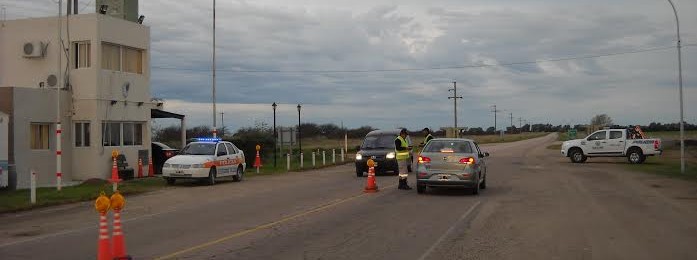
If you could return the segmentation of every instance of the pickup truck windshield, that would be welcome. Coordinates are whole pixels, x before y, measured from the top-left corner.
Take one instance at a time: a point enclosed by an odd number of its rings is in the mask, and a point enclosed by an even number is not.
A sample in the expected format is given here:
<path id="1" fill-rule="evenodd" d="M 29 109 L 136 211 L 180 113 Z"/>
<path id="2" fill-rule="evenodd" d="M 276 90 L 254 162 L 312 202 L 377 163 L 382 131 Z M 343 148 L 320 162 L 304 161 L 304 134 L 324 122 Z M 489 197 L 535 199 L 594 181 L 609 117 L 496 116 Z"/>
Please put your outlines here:
<path id="1" fill-rule="evenodd" d="M 215 151 L 215 144 L 213 143 L 190 143 L 184 148 L 180 154 L 185 155 L 214 155 Z"/>

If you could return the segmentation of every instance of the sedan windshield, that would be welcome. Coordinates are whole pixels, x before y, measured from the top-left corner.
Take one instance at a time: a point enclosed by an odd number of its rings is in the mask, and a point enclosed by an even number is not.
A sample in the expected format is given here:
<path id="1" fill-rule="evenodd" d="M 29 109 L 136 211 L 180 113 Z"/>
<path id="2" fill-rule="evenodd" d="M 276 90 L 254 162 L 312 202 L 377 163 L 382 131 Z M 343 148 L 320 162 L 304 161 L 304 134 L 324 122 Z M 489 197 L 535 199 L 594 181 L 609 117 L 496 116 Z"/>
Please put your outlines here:
<path id="1" fill-rule="evenodd" d="M 367 136 L 364 141 L 361 147 L 363 149 L 385 149 L 389 148 L 392 149 L 395 147 L 394 143 L 396 136 L 388 135 L 376 135 L 372 136 Z"/>
<path id="2" fill-rule="evenodd" d="M 473 153 L 472 146 L 471 148 L 470 142 L 464 141 L 449 141 L 431 140 L 424 148 L 423 152 L 444 153 Z"/>
<path id="3" fill-rule="evenodd" d="M 184 148 L 180 154 L 185 155 L 214 155 L 215 151 L 216 144 L 214 143 L 190 143 Z"/>

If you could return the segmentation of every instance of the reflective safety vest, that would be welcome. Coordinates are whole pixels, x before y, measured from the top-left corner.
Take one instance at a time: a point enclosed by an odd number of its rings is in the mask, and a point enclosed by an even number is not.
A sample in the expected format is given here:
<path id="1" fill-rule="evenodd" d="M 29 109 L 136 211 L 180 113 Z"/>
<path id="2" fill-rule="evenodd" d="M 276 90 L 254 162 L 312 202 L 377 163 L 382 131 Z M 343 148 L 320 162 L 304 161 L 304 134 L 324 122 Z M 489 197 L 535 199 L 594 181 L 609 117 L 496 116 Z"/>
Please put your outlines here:
<path id="1" fill-rule="evenodd" d="M 408 160 L 409 156 L 409 150 L 402 151 L 396 150 L 395 151 L 397 160 Z M 408 143 L 405 139 L 400 136 L 399 136 L 395 139 L 398 140 L 399 140 L 401 144 L 400 146 L 404 148 L 408 148 Z"/>
<path id="2" fill-rule="evenodd" d="M 428 134 L 425 139 L 424 144 L 428 143 L 428 141 L 432 140 L 430 139 L 434 139 L 434 137 L 430 134 Z"/>

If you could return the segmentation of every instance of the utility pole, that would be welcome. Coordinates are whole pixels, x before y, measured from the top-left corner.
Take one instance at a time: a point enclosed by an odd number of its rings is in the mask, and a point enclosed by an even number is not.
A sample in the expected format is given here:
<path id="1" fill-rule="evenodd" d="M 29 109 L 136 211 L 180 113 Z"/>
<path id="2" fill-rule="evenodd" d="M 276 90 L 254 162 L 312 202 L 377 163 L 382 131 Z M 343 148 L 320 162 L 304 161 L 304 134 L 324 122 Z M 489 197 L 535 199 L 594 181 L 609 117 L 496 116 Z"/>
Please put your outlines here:
<path id="1" fill-rule="evenodd" d="M 221 132 L 220 136 L 223 137 L 225 136 L 225 131 L 224 116 L 224 112 L 220 112 L 221 116 Z"/>
<path id="2" fill-rule="evenodd" d="M 457 93 L 456 82 L 453 82 L 454 85 L 453 89 L 449 89 L 448 92 L 453 91 L 453 95 L 452 97 L 448 97 L 448 99 L 453 99 L 454 103 L 454 126 L 455 136 L 456 138 L 459 137 L 459 133 L 457 121 L 457 99 L 461 99 L 464 97 L 460 96 L 457 96 Z"/>
<path id="3" fill-rule="evenodd" d="M 496 105 L 492 105 L 493 109 L 494 110 L 490 111 L 494 113 L 494 132 L 498 131 L 497 130 L 497 113 L 501 111 L 502 110 L 497 110 L 497 106 Z"/>
<path id="4" fill-rule="evenodd" d="M 522 128 L 522 117 L 519 117 L 519 128 Z"/>
<path id="5" fill-rule="evenodd" d="M 513 114 L 511 111 L 510 116 L 511 127 L 512 129 L 510 130 L 513 130 L 514 126 L 513 121 Z"/>

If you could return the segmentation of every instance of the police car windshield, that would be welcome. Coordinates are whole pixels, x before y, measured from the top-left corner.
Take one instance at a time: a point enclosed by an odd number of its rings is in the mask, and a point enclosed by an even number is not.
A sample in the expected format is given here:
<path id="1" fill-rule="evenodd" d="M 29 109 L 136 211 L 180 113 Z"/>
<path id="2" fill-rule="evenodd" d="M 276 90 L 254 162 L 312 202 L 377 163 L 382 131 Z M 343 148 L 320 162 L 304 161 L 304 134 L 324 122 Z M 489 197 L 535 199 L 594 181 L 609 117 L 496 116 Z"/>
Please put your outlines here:
<path id="1" fill-rule="evenodd" d="M 396 137 L 397 136 L 387 135 L 376 135 L 374 136 L 367 136 L 364 141 L 361 147 L 363 149 L 379 149 L 394 148 L 394 141 Z"/>
<path id="2" fill-rule="evenodd" d="M 214 155 L 215 151 L 216 144 L 214 143 L 190 143 L 184 148 L 180 154 L 185 155 Z"/>

